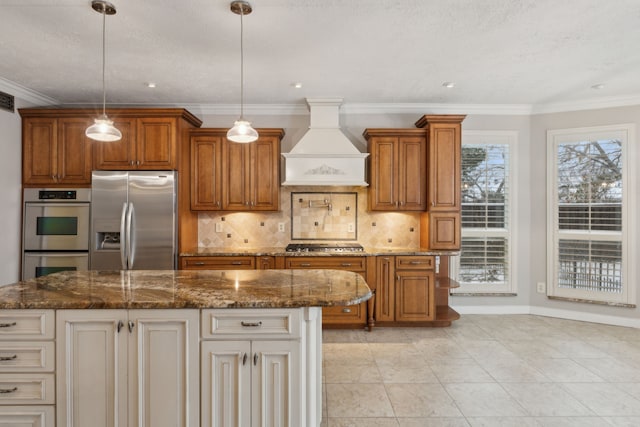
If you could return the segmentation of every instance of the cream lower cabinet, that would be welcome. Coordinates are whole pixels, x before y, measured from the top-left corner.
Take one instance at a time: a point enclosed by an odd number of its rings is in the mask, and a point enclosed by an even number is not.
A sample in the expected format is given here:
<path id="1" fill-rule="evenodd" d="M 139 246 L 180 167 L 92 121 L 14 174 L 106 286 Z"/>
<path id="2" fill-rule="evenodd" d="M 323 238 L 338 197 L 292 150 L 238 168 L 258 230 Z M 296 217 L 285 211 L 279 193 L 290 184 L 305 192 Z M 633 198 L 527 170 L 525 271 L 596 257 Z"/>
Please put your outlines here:
<path id="1" fill-rule="evenodd" d="M 123 427 L 199 427 L 199 359 L 197 350 L 199 339 L 199 310 L 58 310 L 56 314 L 56 350 L 57 427 Z"/>
<path id="2" fill-rule="evenodd" d="M 318 410 L 321 406 L 321 322 L 320 308 L 304 309 L 279 309 L 259 310 L 243 309 L 203 310 L 201 354 L 202 371 L 201 382 L 202 427 L 281 427 L 319 426 L 322 417 Z"/>
<path id="3" fill-rule="evenodd" d="M 54 390 L 55 347 L 54 338 L 54 310 L 0 310 L 0 427 L 50 427 L 55 425 L 54 406 L 56 400 Z"/>

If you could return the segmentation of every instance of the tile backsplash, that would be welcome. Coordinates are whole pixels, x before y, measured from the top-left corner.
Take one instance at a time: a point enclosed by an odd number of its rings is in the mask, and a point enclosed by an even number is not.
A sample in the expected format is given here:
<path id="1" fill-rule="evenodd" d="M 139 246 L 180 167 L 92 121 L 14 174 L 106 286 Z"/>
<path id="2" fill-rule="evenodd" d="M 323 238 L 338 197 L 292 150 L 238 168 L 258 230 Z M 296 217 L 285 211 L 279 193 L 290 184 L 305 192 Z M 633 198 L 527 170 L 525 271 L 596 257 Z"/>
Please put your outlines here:
<path id="1" fill-rule="evenodd" d="M 292 242 L 311 241 L 321 239 L 325 242 L 333 240 L 346 241 L 356 241 L 366 247 L 419 248 L 420 213 L 367 212 L 367 189 L 363 187 L 281 187 L 281 211 L 257 213 L 241 212 L 208 212 L 199 214 L 198 229 L 198 243 L 200 247 L 232 249 L 271 247 L 283 247 Z M 352 210 L 353 201 L 357 203 L 357 212 Z M 284 226 L 284 231 L 280 231 L 280 226 Z"/>

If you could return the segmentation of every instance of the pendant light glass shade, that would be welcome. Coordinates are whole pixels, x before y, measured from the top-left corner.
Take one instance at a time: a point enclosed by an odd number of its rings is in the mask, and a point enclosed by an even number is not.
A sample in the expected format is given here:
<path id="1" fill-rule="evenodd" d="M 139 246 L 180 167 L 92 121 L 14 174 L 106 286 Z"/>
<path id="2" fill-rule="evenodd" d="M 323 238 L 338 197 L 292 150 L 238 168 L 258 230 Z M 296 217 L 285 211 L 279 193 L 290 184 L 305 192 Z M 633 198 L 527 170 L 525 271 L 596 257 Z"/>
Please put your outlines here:
<path id="1" fill-rule="evenodd" d="M 119 141 L 122 137 L 122 133 L 113 125 L 113 121 L 109 119 L 106 115 L 103 115 L 98 118 L 94 119 L 94 124 L 90 126 L 86 129 L 85 134 L 88 138 L 98 141 L 106 142 Z"/>
<path id="2" fill-rule="evenodd" d="M 102 34 L 102 75 L 103 107 L 102 115 L 95 119 L 93 124 L 86 129 L 85 134 L 88 138 L 98 141 L 104 142 L 119 141 L 122 137 L 121 132 L 113 125 L 113 121 L 109 119 L 106 113 L 106 97 L 105 74 L 105 38 L 106 15 L 112 15 L 116 13 L 115 6 L 108 2 L 103 0 L 93 0 L 91 4 L 92 8 L 103 15 Z"/>
<path id="3" fill-rule="evenodd" d="M 238 120 L 234 122 L 234 126 L 227 132 L 227 139 L 228 139 L 234 142 L 243 143 L 248 143 L 256 141 L 258 138 L 258 133 L 251 125 L 249 121 L 243 120 Z"/>
<path id="4" fill-rule="evenodd" d="M 243 16 L 251 13 L 252 11 L 251 5 L 245 1 L 233 1 L 231 4 L 231 11 L 236 14 L 239 14 L 241 19 L 240 32 L 241 61 L 240 62 L 240 78 L 241 94 L 240 98 L 241 112 L 239 119 L 234 122 L 234 126 L 227 132 L 227 139 L 233 142 L 242 143 L 250 143 L 256 141 L 258 138 L 258 132 L 250 125 L 252 124 L 243 118 L 244 80 L 243 37 Z"/>

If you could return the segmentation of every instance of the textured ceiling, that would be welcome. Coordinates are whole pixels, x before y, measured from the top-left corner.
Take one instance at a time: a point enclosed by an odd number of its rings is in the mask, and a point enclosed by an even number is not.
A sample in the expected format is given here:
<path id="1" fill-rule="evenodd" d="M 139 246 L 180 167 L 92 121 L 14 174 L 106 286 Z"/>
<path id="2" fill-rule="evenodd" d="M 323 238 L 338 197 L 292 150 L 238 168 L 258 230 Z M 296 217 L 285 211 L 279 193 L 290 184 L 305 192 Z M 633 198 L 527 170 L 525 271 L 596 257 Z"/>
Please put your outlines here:
<path id="1" fill-rule="evenodd" d="M 640 0 L 252 0 L 253 13 L 245 18 L 245 104 L 304 104 L 304 97 L 343 97 L 346 103 L 523 104 L 538 105 L 640 96 Z M 114 104 L 234 105 L 239 103 L 239 49 L 240 17 L 230 12 L 228 0 L 113 0 L 118 14 L 107 17 L 107 103 Z M 90 8 L 90 0 L 0 0 L 0 77 L 64 104 L 101 104 L 101 16 Z M 446 80 L 457 83 L 453 90 L 441 86 Z M 147 88 L 145 82 L 156 82 L 156 89 Z M 293 88 L 293 82 L 302 82 L 302 89 Z M 597 84 L 605 84 L 599 91 L 590 88 Z"/>

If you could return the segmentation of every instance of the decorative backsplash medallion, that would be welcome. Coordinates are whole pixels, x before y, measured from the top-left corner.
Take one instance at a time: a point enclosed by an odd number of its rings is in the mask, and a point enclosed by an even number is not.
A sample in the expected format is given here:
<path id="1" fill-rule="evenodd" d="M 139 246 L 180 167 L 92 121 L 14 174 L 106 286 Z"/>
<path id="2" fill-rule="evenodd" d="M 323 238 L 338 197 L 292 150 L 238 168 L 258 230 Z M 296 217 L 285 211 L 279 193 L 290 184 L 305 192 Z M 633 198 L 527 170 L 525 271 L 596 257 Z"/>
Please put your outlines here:
<path id="1" fill-rule="evenodd" d="M 291 219 L 292 223 L 291 234 L 292 240 L 357 240 L 357 192 L 344 193 L 330 192 L 291 192 Z"/>

